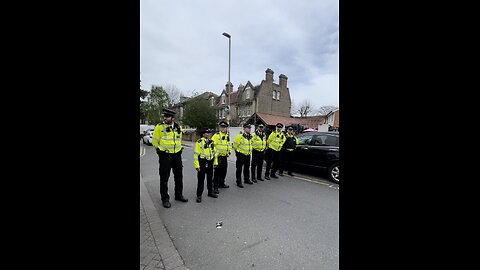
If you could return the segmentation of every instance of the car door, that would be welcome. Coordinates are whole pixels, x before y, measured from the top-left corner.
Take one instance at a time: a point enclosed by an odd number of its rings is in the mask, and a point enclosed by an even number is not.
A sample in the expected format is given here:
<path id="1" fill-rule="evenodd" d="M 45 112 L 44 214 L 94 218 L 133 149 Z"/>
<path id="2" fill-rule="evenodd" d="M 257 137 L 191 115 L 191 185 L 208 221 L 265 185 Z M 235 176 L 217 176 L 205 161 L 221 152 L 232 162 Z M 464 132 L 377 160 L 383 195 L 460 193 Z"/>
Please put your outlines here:
<path id="1" fill-rule="evenodd" d="M 298 137 L 298 143 L 296 147 L 294 155 L 293 162 L 302 165 L 309 165 L 309 166 L 313 165 L 312 162 L 312 155 L 310 151 L 312 140 L 314 136 L 313 134 L 302 134 L 302 135 Z"/>
<path id="2" fill-rule="evenodd" d="M 338 145 L 339 143 L 338 136 L 327 134 L 321 134 L 312 138 L 312 145 L 310 150 L 310 154 L 312 159 L 312 165 L 317 167 L 326 168 L 331 160 L 336 158 L 338 155 Z"/>

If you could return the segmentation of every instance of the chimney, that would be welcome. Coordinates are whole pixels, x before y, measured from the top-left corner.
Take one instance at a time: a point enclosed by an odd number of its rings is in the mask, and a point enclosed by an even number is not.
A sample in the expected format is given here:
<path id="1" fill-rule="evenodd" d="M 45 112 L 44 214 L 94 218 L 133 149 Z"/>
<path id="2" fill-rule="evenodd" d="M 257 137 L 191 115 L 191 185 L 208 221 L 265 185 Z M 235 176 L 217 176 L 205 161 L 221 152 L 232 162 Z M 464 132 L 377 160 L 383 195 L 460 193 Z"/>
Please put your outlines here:
<path id="1" fill-rule="evenodd" d="M 274 74 L 273 70 L 272 70 L 269 68 L 267 68 L 266 72 L 265 70 L 266 74 L 266 81 L 269 82 L 273 82 L 273 74 Z"/>
<path id="2" fill-rule="evenodd" d="M 288 77 L 283 74 L 280 74 L 279 79 L 279 84 L 281 88 L 287 88 L 287 81 Z"/>

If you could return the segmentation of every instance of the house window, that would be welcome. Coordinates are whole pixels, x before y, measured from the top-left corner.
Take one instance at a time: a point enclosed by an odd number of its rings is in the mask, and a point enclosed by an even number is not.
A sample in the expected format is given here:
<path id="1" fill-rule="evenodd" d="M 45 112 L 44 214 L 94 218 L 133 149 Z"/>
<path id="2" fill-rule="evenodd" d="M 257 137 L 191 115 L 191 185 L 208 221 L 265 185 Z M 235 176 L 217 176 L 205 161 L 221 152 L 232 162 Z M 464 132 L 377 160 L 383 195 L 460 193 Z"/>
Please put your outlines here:
<path id="1" fill-rule="evenodd" d="M 277 91 L 277 100 L 280 100 L 280 91 Z"/>
<path id="2" fill-rule="evenodd" d="M 247 106 L 247 116 L 250 116 L 251 114 L 251 107 L 249 106 Z"/>
<path id="3" fill-rule="evenodd" d="M 245 99 L 249 99 L 250 97 L 250 88 L 247 88 L 246 93 Z"/>
<path id="4" fill-rule="evenodd" d="M 273 94 L 272 98 L 275 99 L 276 99 L 276 92 L 277 91 L 273 90 Z"/>
<path id="5" fill-rule="evenodd" d="M 210 105 L 213 106 L 214 106 L 214 98 L 212 98 L 214 97 L 210 98 Z"/>
<path id="6" fill-rule="evenodd" d="M 226 96 L 222 95 L 221 100 L 222 100 L 222 104 L 225 104 L 225 97 Z"/>

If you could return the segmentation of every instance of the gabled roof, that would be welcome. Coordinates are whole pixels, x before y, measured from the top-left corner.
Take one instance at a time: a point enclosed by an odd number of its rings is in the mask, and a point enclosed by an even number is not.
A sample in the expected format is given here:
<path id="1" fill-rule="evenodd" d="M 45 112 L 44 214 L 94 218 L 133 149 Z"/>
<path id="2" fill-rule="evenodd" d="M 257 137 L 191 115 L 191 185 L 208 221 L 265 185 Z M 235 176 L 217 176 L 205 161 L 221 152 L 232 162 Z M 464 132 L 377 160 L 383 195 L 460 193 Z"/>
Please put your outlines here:
<path id="1" fill-rule="evenodd" d="M 258 117 L 267 125 L 276 125 L 277 123 L 281 123 L 285 125 L 296 124 L 301 124 L 305 126 L 313 127 L 317 127 L 320 124 L 324 124 L 325 118 L 324 116 L 314 116 L 303 118 L 278 116 L 264 113 L 256 113 L 257 117 Z M 253 115 L 252 115 L 250 119 L 251 119 L 255 116 Z"/>
<path id="2" fill-rule="evenodd" d="M 327 117 L 332 114 L 333 114 L 338 111 L 339 111 L 339 108 L 337 108 L 333 110 L 326 114 L 325 117 Z"/>
<path id="3" fill-rule="evenodd" d="M 229 104 L 222 104 L 221 102 L 221 98 L 222 94 L 226 94 L 226 92 L 224 89 L 220 95 L 221 96 L 216 96 L 215 100 L 216 106 L 215 104 L 215 108 L 220 109 L 225 107 Z M 230 96 L 230 102 L 231 104 L 236 102 L 236 99 L 238 91 L 234 92 L 232 92 Z"/>

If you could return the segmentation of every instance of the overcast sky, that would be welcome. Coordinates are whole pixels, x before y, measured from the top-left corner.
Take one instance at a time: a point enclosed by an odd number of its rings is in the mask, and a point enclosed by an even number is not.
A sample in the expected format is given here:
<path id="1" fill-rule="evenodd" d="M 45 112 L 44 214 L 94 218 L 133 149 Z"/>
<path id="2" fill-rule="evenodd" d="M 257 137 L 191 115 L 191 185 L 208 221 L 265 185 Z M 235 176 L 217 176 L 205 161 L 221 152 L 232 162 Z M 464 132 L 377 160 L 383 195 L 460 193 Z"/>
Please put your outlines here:
<path id="1" fill-rule="evenodd" d="M 221 34 L 225 32 L 231 34 L 231 68 L 230 77 L 236 91 L 240 83 L 245 85 L 248 80 L 255 86 L 265 79 L 265 71 L 268 67 L 274 71 L 274 82 L 279 83 L 279 74 L 284 74 L 289 78 L 287 83 L 293 103 L 300 103 L 305 100 L 309 100 L 314 108 L 331 105 L 339 107 L 339 78 L 338 71 L 339 51 L 338 47 L 339 33 L 338 0 L 322 0 L 318 1 L 306 0 L 279 0 L 275 1 L 255 0 L 230 1 L 225 0 L 141 0 L 141 34 L 140 38 L 141 58 L 141 87 L 149 91 L 152 85 L 174 85 L 188 97 L 194 90 L 199 93 L 210 91 L 219 95 L 228 80 L 228 39 Z"/>

